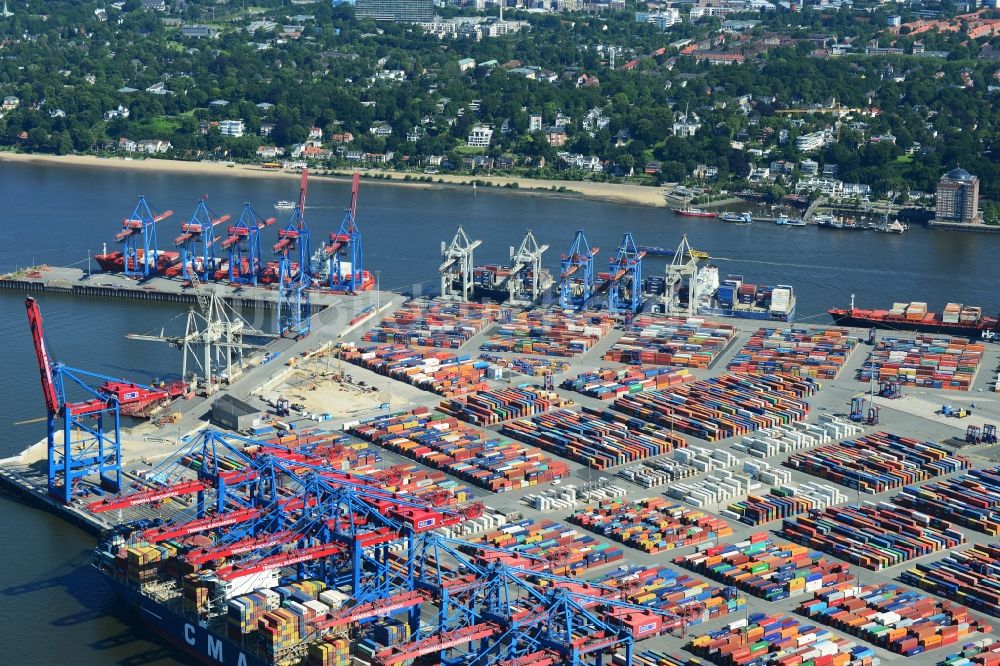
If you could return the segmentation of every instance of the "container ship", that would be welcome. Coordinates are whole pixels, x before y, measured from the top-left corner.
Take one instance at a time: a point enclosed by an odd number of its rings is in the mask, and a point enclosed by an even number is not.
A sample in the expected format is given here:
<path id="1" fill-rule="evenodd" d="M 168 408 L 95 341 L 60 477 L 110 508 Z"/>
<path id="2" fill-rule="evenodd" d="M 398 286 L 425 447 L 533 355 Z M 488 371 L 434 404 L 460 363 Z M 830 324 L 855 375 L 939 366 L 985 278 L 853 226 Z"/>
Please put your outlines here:
<path id="1" fill-rule="evenodd" d="M 511 278 L 511 267 L 502 265 L 483 265 L 473 268 L 473 295 L 476 300 L 489 301 L 499 303 L 508 300 L 510 296 L 508 282 Z M 530 293 L 533 282 L 533 273 L 531 268 L 524 270 L 520 278 L 521 284 L 518 292 Z M 546 269 L 542 269 L 540 276 L 540 286 L 543 292 L 551 288 L 554 282 L 551 273 Z"/>
<path id="2" fill-rule="evenodd" d="M 742 275 L 729 275 L 720 282 L 718 268 L 712 264 L 699 271 L 697 290 L 699 297 L 697 314 L 745 319 L 793 322 L 795 314 L 796 300 L 793 286 L 788 285 L 766 286 L 746 283 Z M 662 296 L 667 288 L 663 277 L 656 276 L 645 279 L 644 286 L 647 293 Z M 686 305 L 690 297 L 690 287 L 686 284 L 679 287 L 678 302 Z"/>
<path id="3" fill-rule="evenodd" d="M 124 254 L 120 251 L 105 252 L 93 256 L 103 272 L 123 272 L 125 265 Z M 158 271 L 165 271 L 180 261 L 180 254 L 175 251 L 158 251 L 157 256 Z M 138 271 L 143 264 L 144 249 L 138 249 L 135 257 L 129 257 L 129 271 Z M 150 259 L 150 266 L 153 260 Z"/>
<path id="4" fill-rule="evenodd" d="M 702 283 L 700 290 L 701 297 L 697 312 L 702 315 L 720 316 L 747 319 L 792 322 L 795 318 L 796 300 L 793 286 L 787 285 L 778 285 L 772 286 L 747 283 L 741 275 L 728 275 L 720 284 L 717 267 L 710 265 L 701 271 Z"/>
<path id="5" fill-rule="evenodd" d="M 911 331 L 955 335 L 993 340 L 1000 337 L 1000 319 L 983 315 L 981 307 L 964 305 L 957 303 L 948 303 L 942 313 L 928 312 L 926 302 L 894 303 L 890 310 L 875 310 L 854 308 L 853 299 L 850 308 L 835 308 L 828 311 L 837 325 L 856 327 Z"/>

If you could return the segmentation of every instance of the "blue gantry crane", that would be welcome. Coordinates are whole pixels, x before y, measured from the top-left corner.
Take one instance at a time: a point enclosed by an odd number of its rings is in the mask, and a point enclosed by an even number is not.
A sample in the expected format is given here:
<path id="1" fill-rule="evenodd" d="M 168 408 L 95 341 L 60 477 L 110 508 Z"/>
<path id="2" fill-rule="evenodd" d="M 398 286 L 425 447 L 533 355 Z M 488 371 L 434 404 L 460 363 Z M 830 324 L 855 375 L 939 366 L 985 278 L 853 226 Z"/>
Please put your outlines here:
<path id="1" fill-rule="evenodd" d="M 45 343 L 41 313 L 36 300 L 29 297 L 26 301 L 26 309 L 39 367 L 47 414 L 48 468 L 48 489 L 50 494 L 68 505 L 72 500 L 75 481 L 97 473 L 103 487 L 112 491 L 120 490 L 121 483 L 121 443 L 119 403 L 115 397 L 101 392 L 91 386 L 92 380 L 108 378 L 51 361 Z M 85 396 L 82 401 L 70 402 L 67 398 L 67 390 L 72 388 Z M 57 422 L 62 419 L 61 427 L 57 432 Z"/>
<path id="2" fill-rule="evenodd" d="M 175 239 L 175 245 L 181 249 L 181 275 L 183 279 L 190 280 L 192 270 L 204 281 L 213 277 L 218 265 L 215 246 L 216 240 L 214 227 L 227 221 L 232 217 L 228 213 L 217 217 L 207 206 L 206 198 L 201 198 L 194 212 L 189 220 L 181 224 L 182 234 Z M 199 257 L 201 261 L 200 267 L 197 262 Z"/>
<path id="3" fill-rule="evenodd" d="M 560 306 L 567 309 L 571 308 L 578 309 L 583 308 L 589 300 L 594 291 L 596 275 L 594 261 L 599 251 L 598 247 L 590 245 L 582 228 L 578 229 L 568 252 L 561 256 Z"/>
<path id="4" fill-rule="evenodd" d="M 172 210 L 159 214 L 155 213 L 144 196 L 140 196 L 137 204 L 131 215 L 122 221 L 122 230 L 116 234 L 115 238 L 122 246 L 123 271 L 126 276 L 147 278 L 159 272 L 159 253 L 156 235 L 156 223 L 172 215 Z"/>
<path id="5" fill-rule="evenodd" d="M 89 504 L 93 512 L 125 511 L 157 503 L 162 520 L 141 520 L 102 542 L 96 561 L 99 568 L 114 576 L 115 549 L 124 543 L 181 543 L 179 557 L 219 594 L 270 579 L 276 585 L 302 579 L 319 580 L 336 589 L 350 589 L 351 603 L 308 621 L 301 630 L 304 641 L 316 640 L 345 629 L 363 635 L 370 623 L 389 614 L 406 613 L 411 632 L 410 641 L 377 651 L 374 664 L 387 666 L 428 656 L 447 666 L 600 664 L 609 650 L 621 651 L 629 665 L 636 640 L 684 627 L 688 619 L 672 606 L 658 607 L 622 601 L 622 589 L 556 574 L 549 559 L 504 548 L 446 537 L 436 530 L 476 517 L 483 507 L 446 508 L 407 493 L 387 491 L 377 478 L 336 470 L 325 457 L 308 452 L 208 430 L 199 434 L 169 460 L 149 471 L 147 487 Z"/>
<path id="6" fill-rule="evenodd" d="M 309 289 L 312 285 L 310 233 L 305 221 L 305 210 L 308 174 L 307 169 L 303 169 L 302 174 L 299 199 L 287 226 L 278 232 L 279 241 L 272 247 L 279 261 L 278 276 L 278 305 L 277 332 L 284 336 L 299 337 L 307 335 L 310 331 L 310 318 Z"/>
<path id="7" fill-rule="evenodd" d="M 608 283 L 608 296 L 607 307 L 610 312 L 624 314 L 635 314 L 641 311 L 643 303 L 642 276 L 642 262 L 645 252 L 638 249 L 631 233 L 626 232 L 616 254 L 610 261 Z"/>
<path id="8" fill-rule="evenodd" d="M 236 224 L 228 228 L 228 236 L 221 244 L 221 248 L 228 252 L 228 273 L 230 283 L 256 286 L 264 267 L 260 234 L 264 228 L 277 222 L 275 217 L 265 219 L 256 212 L 249 203 L 245 203 L 243 210 Z"/>
<path id="9" fill-rule="evenodd" d="M 323 248 L 327 257 L 329 286 L 331 290 L 348 293 L 355 293 L 366 288 L 363 267 L 363 255 L 361 231 L 357 224 L 356 218 L 359 187 L 359 173 L 355 172 L 352 180 L 351 203 L 347 209 L 337 232 L 330 235 L 329 241 Z"/>

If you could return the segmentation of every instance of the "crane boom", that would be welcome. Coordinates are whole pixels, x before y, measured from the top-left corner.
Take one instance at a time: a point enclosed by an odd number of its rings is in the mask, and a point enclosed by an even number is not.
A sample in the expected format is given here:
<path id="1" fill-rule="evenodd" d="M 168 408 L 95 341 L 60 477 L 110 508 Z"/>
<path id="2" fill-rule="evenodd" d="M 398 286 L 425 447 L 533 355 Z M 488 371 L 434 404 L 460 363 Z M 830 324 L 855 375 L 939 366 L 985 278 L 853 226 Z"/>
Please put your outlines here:
<path id="1" fill-rule="evenodd" d="M 452 631 L 444 632 L 413 643 L 387 648 L 377 653 L 375 662 L 383 666 L 390 666 L 422 656 L 445 650 L 474 641 L 492 637 L 503 632 L 498 624 L 488 623 L 471 625 Z"/>
<path id="2" fill-rule="evenodd" d="M 308 180 L 308 169 L 303 167 L 302 171 L 300 187 L 300 195 L 298 203 L 299 213 L 299 227 L 301 228 L 304 223 L 304 218 Z"/>
<path id="3" fill-rule="evenodd" d="M 31 332 L 38 362 L 43 392 L 47 409 L 50 415 L 55 415 L 62 412 L 62 405 L 53 380 L 50 360 L 45 345 L 41 312 L 36 299 L 27 296 L 25 303 Z"/>

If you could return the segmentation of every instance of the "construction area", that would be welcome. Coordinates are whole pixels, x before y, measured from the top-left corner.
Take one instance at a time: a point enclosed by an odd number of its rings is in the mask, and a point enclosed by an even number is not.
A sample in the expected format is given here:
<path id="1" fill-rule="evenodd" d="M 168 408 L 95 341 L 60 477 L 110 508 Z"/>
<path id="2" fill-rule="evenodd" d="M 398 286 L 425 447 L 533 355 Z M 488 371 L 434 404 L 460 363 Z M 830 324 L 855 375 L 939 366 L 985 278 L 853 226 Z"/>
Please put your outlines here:
<path id="1" fill-rule="evenodd" d="M 477 266 L 473 253 L 481 244 L 461 229 L 441 247 L 440 296 L 413 300 L 372 288 L 362 267 L 356 184 L 343 222 L 314 262 L 305 221 L 306 178 L 298 204 L 280 236 L 273 267 L 248 238 L 269 222 L 246 210 L 229 237 L 242 250 L 221 260 L 205 249 L 207 229 L 224 222 L 202 204 L 185 229 L 178 276 L 159 277 L 196 298 L 183 335 L 137 335 L 182 350 L 184 386 L 147 387 L 73 368 L 48 355 L 40 301 L 26 300 L 50 428 L 46 440 L 0 465 L 0 479 L 101 533 L 94 563 L 124 600 L 153 615 L 164 638 L 207 663 L 329 666 L 353 664 L 553 665 L 558 664 L 680 665 L 693 663 L 799 666 L 872 666 L 909 658 L 922 665 L 1000 663 L 992 622 L 1000 621 L 1000 401 L 991 397 L 1000 349 L 990 344 L 781 321 L 795 305 L 768 294 L 773 314 L 750 292 L 746 318 L 698 316 L 703 258 L 682 239 L 662 278 L 642 275 L 645 252 L 628 233 L 603 264 L 581 228 L 550 275 L 531 231 L 509 252 L 510 266 Z M 163 216 L 139 207 L 123 228 L 121 278 L 142 289 L 160 267 L 151 230 Z M 254 279 L 280 310 L 278 331 L 253 329 L 225 299 L 234 282 Z M 163 417 L 124 431 L 121 416 L 162 402 Z"/>

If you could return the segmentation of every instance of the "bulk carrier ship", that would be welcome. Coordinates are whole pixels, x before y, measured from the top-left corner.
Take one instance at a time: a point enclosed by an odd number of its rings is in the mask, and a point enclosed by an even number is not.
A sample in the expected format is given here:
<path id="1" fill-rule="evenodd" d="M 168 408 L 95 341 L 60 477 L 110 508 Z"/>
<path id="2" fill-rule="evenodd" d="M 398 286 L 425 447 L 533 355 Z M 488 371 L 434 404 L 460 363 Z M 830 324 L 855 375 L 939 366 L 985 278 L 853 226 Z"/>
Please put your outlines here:
<path id="1" fill-rule="evenodd" d="M 850 308 L 835 308 L 828 311 L 836 324 L 844 326 L 910 331 L 954 335 L 991 340 L 1000 339 L 1000 317 L 983 316 L 980 306 L 967 306 L 957 303 L 948 303 L 942 313 L 928 312 L 926 302 L 894 303 L 890 310 L 875 310 L 854 308 L 853 295 Z"/>

